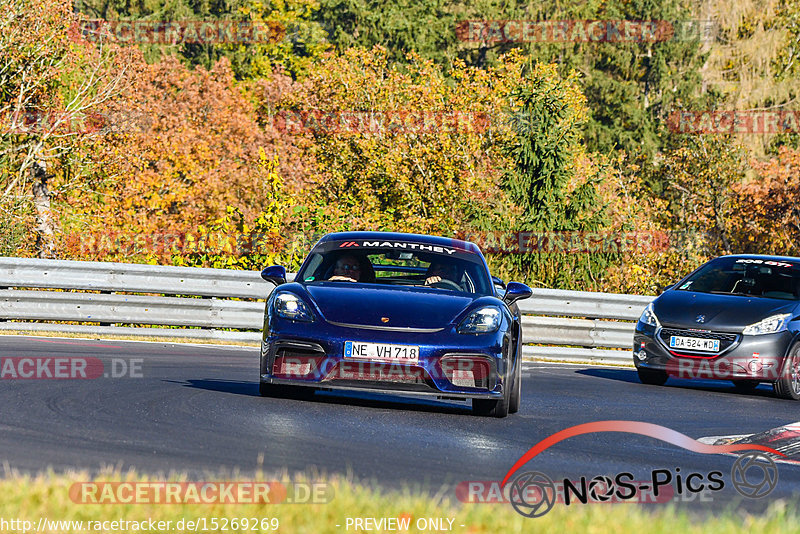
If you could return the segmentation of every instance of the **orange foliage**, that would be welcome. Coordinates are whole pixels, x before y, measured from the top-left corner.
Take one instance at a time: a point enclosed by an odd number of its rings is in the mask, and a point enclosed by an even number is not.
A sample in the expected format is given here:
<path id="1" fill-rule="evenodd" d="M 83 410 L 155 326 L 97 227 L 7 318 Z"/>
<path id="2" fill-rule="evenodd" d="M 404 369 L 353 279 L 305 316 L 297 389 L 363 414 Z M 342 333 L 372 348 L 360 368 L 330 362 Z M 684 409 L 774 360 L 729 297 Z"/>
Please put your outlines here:
<path id="1" fill-rule="evenodd" d="M 190 70 L 172 56 L 152 65 L 141 64 L 136 79 L 127 94 L 115 103 L 108 115 L 116 118 L 109 126 L 110 131 L 92 147 L 101 181 L 95 184 L 94 194 L 76 190 L 67 199 L 73 215 L 65 224 L 67 255 L 80 254 L 75 237 L 87 231 L 132 235 L 177 234 L 194 231 L 201 225 L 216 221 L 233 205 L 244 221 L 254 221 L 270 203 L 275 194 L 263 162 L 277 155 L 290 165 L 296 164 L 298 151 L 287 145 L 279 134 L 259 125 L 254 105 L 245 90 L 237 85 L 228 61 L 222 58 L 210 72 L 203 69 Z"/>
<path id="2" fill-rule="evenodd" d="M 735 187 L 737 211 L 733 221 L 734 229 L 737 240 L 737 252 L 776 253 L 796 256 L 800 255 L 800 150 L 784 146 L 780 149 L 778 157 L 764 162 L 754 162 L 753 167 L 757 174 L 757 178 Z"/>

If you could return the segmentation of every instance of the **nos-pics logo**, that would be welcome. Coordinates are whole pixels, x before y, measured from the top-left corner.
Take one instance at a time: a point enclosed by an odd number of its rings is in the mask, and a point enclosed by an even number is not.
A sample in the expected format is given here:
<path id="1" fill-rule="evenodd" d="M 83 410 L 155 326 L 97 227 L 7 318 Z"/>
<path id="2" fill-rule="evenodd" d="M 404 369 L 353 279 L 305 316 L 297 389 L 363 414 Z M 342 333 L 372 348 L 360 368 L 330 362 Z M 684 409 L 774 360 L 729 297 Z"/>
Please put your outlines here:
<path id="1" fill-rule="evenodd" d="M 701 443 L 685 435 L 665 427 L 649 423 L 630 421 L 602 421 L 574 426 L 559 432 L 541 441 L 524 454 L 512 467 L 501 483 L 501 487 L 509 483 L 508 493 L 511 506 L 520 514 L 529 518 L 541 517 L 550 511 L 558 501 L 568 505 L 578 502 L 585 504 L 589 502 L 623 502 L 635 498 L 643 491 L 652 492 L 656 497 L 665 490 L 680 494 L 722 490 L 725 486 L 722 471 L 680 473 L 680 468 L 652 470 L 650 481 L 634 481 L 633 474 L 624 472 L 613 477 L 600 475 L 588 480 L 584 476 L 578 481 L 564 479 L 557 483 L 544 473 L 537 471 L 528 471 L 515 474 L 531 459 L 554 444 L 574 436 L 598 432 L 624 432 L 644 435 L 673 444 L 694 452 L 705 454 L 735 453 L 741 451 L 748 451 L 737 458 L 731 470 L 731 482 L 738 493 L 745 497 L 754 499 L 768 496 L 775 488 L 778 481 L 777 464 L 765 453 L 786 456 L 776 450 L 762 445 L 750 444 L 722 445 L 710 445 Z"/>

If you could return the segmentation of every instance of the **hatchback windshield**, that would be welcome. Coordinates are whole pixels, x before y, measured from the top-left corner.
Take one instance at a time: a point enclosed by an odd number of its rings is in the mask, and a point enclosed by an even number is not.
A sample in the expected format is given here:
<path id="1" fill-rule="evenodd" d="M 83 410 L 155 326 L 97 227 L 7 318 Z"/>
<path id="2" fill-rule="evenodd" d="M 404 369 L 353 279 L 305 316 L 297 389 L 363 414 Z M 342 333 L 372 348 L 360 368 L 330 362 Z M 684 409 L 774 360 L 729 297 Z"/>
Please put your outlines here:
<path id="1" fill-rule="evenodd" d="M 720 294 L 729 294 L 789 300 L 800 300 L 800 263 L 777 260 L 753 258 L 719 258 L 712 261 L 685 280 L 675 289 L 680 290 Z"/>

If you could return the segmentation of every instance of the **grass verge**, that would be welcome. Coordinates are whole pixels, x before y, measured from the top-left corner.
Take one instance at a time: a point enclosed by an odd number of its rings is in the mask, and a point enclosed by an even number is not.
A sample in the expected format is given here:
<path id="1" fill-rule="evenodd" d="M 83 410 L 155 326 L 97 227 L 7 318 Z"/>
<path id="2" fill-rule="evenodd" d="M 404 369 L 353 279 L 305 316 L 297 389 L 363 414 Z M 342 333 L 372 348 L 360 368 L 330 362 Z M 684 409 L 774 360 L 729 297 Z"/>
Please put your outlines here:
<path id="1" fill-rule="evenodd" d="M 578 532 L 590 534 L 606 534 L 611 531 L 656 534 L 704 534 L 738 532 L 775 534 L 797 532 L 799 515 L 797 503 L 775 501 L 766 513 L 758 515 L 735 512 L 707 514 L 701 519 L 669 506 L 655 510 L 642 508 L 632 504 L 564 507 L 558 505 L 545 516 L 534 519 L 523 518 L 507 504 L 460 504 L 451 494 L 434 496 L 420 494 L 407 490 L 396 492 L 380 490 L 335 477 L 327 480 L 327 502 L 312 504 L 163 504 L 149 503 L 127 504 L 83 504 L 74 485 L 91 480 L 88 475 L 79 473 L 59 475 L 50 473 L 33 476 L 13 475 L 0 479 L 0 529 L 14 531 L 64 532 L 181 532 L 196 531 L 187 522 L 197 522 L 199 532 L 229 532 L 331 533 L 340 532 L 402 532 L 523 533 Z M 355 529 L 352 523 L 348 526 L 348 518 L 408 518 L 410 528 L 406 530 Z M 124 475 L 112 474 L 95 476 L 91 481 L 154 482 L 161 479 L 129 473 Z M 431 518 L 439 520 L 444 528 L 419 530 L 417 522 Z M 228 481 L 277 480 L 269 477 L 228 477 Z M 298 485 L 312 483 L 303 477 L 292 479 Z M 4 520 L 29 521 L 15 525 L 3 524 Z M 186 481 L 185 477 L 170 477 L 170 481 Z M 150 522 L 166 522 L 154 528 Z M 218 528 L 211 528 L 215 517 Z M 44 527 L 38 522 L 45 517 Z M 239 519 L 234 529 L 233 518 Z M 246 529 L 243 518 L 249 520 Z"/>

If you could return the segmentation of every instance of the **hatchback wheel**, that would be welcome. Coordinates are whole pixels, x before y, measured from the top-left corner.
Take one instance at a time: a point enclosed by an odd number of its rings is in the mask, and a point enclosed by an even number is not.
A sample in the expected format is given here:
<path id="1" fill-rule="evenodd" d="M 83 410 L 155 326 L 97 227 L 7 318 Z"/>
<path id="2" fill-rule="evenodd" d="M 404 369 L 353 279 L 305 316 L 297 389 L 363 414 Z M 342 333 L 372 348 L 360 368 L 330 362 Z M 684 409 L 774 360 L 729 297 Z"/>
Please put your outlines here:
<path id="1" fill-rule="evenodd" d="M 642 368 L 637 368 L 637 371 L 640 381 L 645 384 L 652 385 L 663 385 L 668 380 L 668 375 L 665 371 Z"/>
<path id="2" fill-rule="evenodd" d="M 800 400 L 800 344 L 795 344 L 789 352 L 784 362 L 783 370 L 779 378 L 774 384 L 774 391 L 778 397 L 795 400 Z"/>

